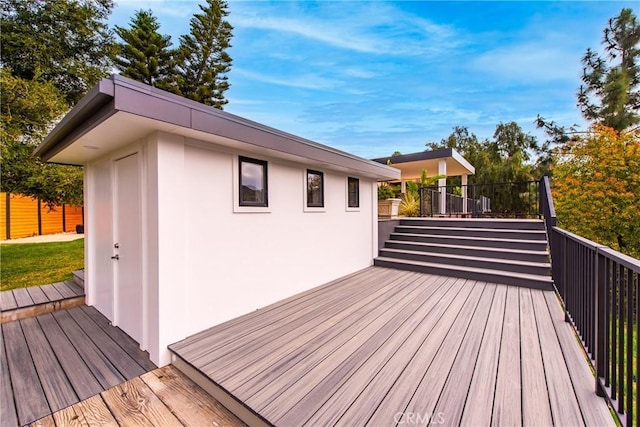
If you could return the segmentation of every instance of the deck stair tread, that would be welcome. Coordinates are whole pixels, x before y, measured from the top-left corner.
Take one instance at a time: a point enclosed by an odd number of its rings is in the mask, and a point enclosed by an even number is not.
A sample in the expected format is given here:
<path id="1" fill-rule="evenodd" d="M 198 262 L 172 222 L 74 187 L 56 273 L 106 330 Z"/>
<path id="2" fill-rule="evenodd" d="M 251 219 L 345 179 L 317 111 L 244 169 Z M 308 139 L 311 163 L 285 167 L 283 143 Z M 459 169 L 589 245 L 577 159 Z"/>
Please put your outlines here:
<path id="1" fill-rule="evenodd" d="M 552 280 L 551 276 L 530 274 L 504 271 L 500 270 L 471 267 L 464 266 L 464 270 L 467 272 L 485 274 L 531 280 L 541 282 L 552 284 Z M 418 261 L 410 261 L 402 259 L 386 257 L 378 257 L 376 260 L 394 263 L 410 265 L 416 265 L 454 271 L 459 269 L 458 267 L 450 265 Z"/>
<path id="2" fill-rule="evenodd" d="M 435 230 L 458 231 L 470 231 L 483 233 L 484 231 L 488 234 L 498 232 L 517 234 L 546 235 L 544 230 L 511 229 L 509 228 L 484 228 L 476 227 L 472 228 L 468 227 L 451 227 L 435 226 L 413 225 L 404 225 L 402 224 L 397 227 L 404 229 L 427 230 Z"/>
<path id="3" fill-rule="evenodd" d="M 425 219 L 414 218 L 400 220 L 385 241 L 374 264 L 379 266 L 414 271 L 549 290 L 553 288 L 548 243 L 544 224 L 541 220 L 495 219 Z"/>
<path id="4" fill-rule="evenodd" d="M 543 263 L 506 259 L 460 255 L 446 254 L 436 252 L 414 251 L 390 248 L 384 248 L 383 251 L 398 253 L 406 253 L 420 255 L 424 255 L 442 258 L 469 260 L 486 261 L 491 263 L 495 263 L 517 265 L 535 267 L 549 268 L 551 267 L 550 263 Z"/>
<path id="5" fill-rule="evenodd" d="M 494 242 L 517 243 L 530 243 L 534 244 L 543 245 L 546 247 L 547 243 L 546 241 L 539 240 L 513 239 L 490 237 L 464 236 L 439 235 L 408 233 L 401 233 L 393 232 L 390 236 L 410 236 L 414 237 L 435 238 L 442 239 L 440 238 L 455 240 L 470 240 L 477 241 Z"/>
<path id="6" fill-rule="evenodd" d="M 542 250 L 538 251 L 534 250 L 514 249 L 495 247 L 471 247 L 463 245 L 444 244 L 399 240 L 387 240 L 386 243 L 401 244 L 412 245 L 410 246 L 429 248 L 444 248 L 459 249 L 480 250 L 492 252 L 509 253 L 517 252 L 515 253 L 530 255 L 540 255 L 549 256 L 549 250 Z"/>

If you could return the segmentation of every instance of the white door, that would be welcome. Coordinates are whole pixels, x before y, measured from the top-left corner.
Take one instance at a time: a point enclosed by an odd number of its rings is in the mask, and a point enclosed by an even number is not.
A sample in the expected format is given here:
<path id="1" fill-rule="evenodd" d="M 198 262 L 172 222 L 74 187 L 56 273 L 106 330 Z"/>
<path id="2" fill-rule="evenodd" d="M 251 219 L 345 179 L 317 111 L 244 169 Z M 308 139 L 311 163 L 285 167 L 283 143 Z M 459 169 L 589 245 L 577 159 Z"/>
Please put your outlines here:
<path id="1" fill-rule="evenodd" d="M 142 315 L 143 305 L 142 296 L 141 215 L 139 154 L 136 153 L 115 161 L 115 204 L 113 262 L 114 272 L 115 308 L 115 323 L 135 340 L 142 344 Z"/>

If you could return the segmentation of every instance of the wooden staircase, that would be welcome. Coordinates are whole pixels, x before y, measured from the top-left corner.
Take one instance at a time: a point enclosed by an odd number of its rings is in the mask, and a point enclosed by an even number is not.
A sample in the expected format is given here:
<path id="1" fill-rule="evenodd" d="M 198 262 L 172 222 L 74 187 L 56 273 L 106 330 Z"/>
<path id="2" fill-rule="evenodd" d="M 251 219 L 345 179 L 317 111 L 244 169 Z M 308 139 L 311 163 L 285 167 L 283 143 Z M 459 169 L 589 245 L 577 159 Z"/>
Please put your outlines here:
<path id="1" fill-rule="evenodd" d="M 499 219 L 469 219 L 409 218 L 400 220 L 374 261 L 374 265 L 399 269 L 464 278 L 495 283 L 500 283 L 546 290 L 553 290 L 546 232 L 542 220 Z"/>

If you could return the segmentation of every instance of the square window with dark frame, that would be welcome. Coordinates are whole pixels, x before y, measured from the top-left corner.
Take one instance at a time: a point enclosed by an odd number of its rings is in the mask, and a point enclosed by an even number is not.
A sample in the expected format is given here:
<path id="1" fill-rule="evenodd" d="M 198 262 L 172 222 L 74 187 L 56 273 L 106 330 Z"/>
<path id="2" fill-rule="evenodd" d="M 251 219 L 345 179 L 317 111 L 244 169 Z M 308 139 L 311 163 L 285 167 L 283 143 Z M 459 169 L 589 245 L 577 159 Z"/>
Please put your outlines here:
<path id="1" fill-rule="evenodd" d="M 359 178 L 348 177 L 348 208 L 359 208 Z"/>
<path id="2" fill-rule="evenodd" d="M 268 207 L 267 162 L 260 160 L 239 156 L 239 206 Z"/>
<path id="3" fill-rule="evenodd" d="M 322 172 L 315 171 L 311 170 L 307 170 L 307 207 L 324 207 L 324 177 Z"/>

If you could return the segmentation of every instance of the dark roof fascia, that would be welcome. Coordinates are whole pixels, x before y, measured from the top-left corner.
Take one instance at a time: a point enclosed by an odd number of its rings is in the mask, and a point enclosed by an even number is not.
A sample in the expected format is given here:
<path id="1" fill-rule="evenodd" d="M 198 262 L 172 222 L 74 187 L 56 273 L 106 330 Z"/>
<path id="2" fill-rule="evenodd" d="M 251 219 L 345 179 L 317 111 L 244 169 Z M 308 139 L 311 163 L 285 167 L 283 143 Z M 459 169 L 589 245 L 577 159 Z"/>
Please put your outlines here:
<path id="1" fill-rule="evenodd" d="M 438 159 L 444 158 L 453 157 L 453 148 L 446 148 L 431 151 L 427 151 L 387 157 L 372 159 L 373 161 L 384 164 L 393 164 L 406 163 L 410 162 L 427 160 Z"/>
<path id="2" fill-rule="evenodd" d="M 381 176 L 387 179 L 399 179 L 400 175 L 399 170 L 386 165 L 380 166 L 371 161 L 351 154 L 250 120 L 147 85 L 118 75 L 112 75 L 116 86 L 116 109 L 149 118 L 242 142 L 259 147 L 314 160 L 318 162 L 358 170 L 366 169 L 367 173 Z M 151 97 L 143 99 L 135 94 L 141 92 Z"/>
<path id="3" fill-rule="evenodd" d="M 113 103 L 115 88 L 114 81 L 110 79 L 101 79 L 99 83 L 90 90 L 55 127 L 39 145 L 34 149 L 34 155 L 38 156 L 46 161 L 65 148 L 82 135 L 109 117 L 116 112 Z"/>
<path id="4" fill-rule="evenodd" d="M 120 111 L 250 144 L 255 146 L 311 159 L 321 163 L 357 170 L 388 179 L 397 179 L 400 175 L 399 170 L 385 165 L 379 165 L 366 159 L 305 139 L 197 102 L 118 75 L 112 75 L 109 79 L 104 79 L 82 99 L 60 123 L 36 150 L 36 154 L 47 160 L 72 143 L 74 139 L 86 132 L 116 112 Z"/>

